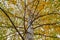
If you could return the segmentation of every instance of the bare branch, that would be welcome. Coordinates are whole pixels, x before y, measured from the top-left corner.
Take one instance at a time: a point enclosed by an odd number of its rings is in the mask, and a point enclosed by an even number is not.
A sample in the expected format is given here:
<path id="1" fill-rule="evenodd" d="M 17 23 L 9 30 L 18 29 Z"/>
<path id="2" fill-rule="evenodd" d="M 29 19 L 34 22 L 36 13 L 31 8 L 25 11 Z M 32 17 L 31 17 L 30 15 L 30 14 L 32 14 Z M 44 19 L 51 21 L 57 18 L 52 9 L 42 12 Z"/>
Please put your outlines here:
<path id="1" fill-rule="evenodd" d="M 0 7 L 0 8 L 8 18 L 12 24 L 15 29 L 18 33 L 22 39 L 23 40 L 25 39 L 23 37 L 17 29 L 12 21 L 6 12 Z"/>
<path id="2" fill-rule="evenodd" d="M 37 2 L 37 4 L 35 8 L 34 13 L 35 13 L 39 3 L 39 0 Z"/>
<path id="3" fill-rule="evenodd" d="M 35 8 L 34 13 L 31 12 L 31 9 L 27 9 L 29 8 L 26 9 L 32 14 L 28 16 L 32 17 L 32 19 L 30 17 L 31 21 L 29 26 L 32 25 L 32 21 L 34 14 L 39 3 L 39 0 Z M 34 0 L 31 8 L 33 8 L 35 0 Z M 29 28 L 28 26 L 27 30 Z"/>
<path id="4" fill-rule="evenodd" d="M 48 13 L 50 14 L 40 15 L 38 17 L 34 18 L 35 19 L 31 22 L 33 23 L 33 22 L 41 17 L 43 17 L 49 15 L 56 14 L 60 15 L 59 13 Z"/>
<path id="5" fill-rule="evenodd" d="M 25 5 L 24 12 L 24 26 L 25 34 L 27 30 L 26 31 L 25 22 L 26 16 L 25 18 L 26 14 L 26 0 L 24 0 L 24 7 Z"/>
<path id="6" fill-rule="evenodd" d="M 35 29 L 42 26 L 47 25 L 55 25 L 60 23 L 60 22 L 55 22 L 57 23 L 51 23 L 45 24 L 41 24 L 38 26 L 37 26 L 34 28 L 32 29 Z"/>

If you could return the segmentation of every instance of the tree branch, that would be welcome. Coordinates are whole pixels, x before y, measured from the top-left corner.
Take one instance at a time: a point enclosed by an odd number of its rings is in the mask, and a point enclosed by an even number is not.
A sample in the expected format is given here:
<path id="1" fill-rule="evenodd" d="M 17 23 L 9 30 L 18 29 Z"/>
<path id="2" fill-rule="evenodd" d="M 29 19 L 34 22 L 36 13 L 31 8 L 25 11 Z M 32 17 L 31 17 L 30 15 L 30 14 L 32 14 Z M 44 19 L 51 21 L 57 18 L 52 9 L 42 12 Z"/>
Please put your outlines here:
<path id="1" fill-rule="evenodd" d="M 55 25 L 60 23 L 60 22 L 57 22 L 55 23 L 44 24 L 40 24 L 39 26 L 37 26 L 34 28 L 32 29 L 35 29 L 42 26 L 47 25 Z"/>
<path id="2" fill-rule="evenodd" d="M 50 14 L 40 15 L 38 17 L 34 18 L 35 19 L 31 22 L 33 23 L 33 22 L 41 17 L 48 16 L 46 15 L 56 14 L 60 15 L 59 13 L 48 13 Z"/>
<path id="3" fill-rule="evenodd" d="M 30 9 L 27 8 L 27 10 L 31 13 L 28 15 L 33 18 L 31 20 L 31 18 L 30 17 L 31 21 L 29 26 L 32 25 L 32 20 L 33 19 L 34 15 L 34 14 L 39 3 L 39 0 L 38 1 L 38 2 L 35 8 L 34 13 L 32 13 Z M 35 0 L 34 0 L 31 8 L 33 8 Z M 27 30 L 29 28 L 28 26 Z M 27 6 L 27 5 L 26 4 L 26 6 Z M 30 16 L 30 14 L 31 14 L 31 15 Z"/>
<path id="4" fill-rule="evenodd" d="M 38 2 L 35 8 L 34 13 L 35 13 L 39 3 L 39 0 L 36 1 Z"/>
<path id="5" fill-rule="evenodd" d="M 17 29 L 12 21 L 6 12 L 0 7 L 0 8 L 8 18 L 12 24 L 15 29 L 18 33 L 22 39 L 23 40 L 25 39 L 23 37 Z"/>

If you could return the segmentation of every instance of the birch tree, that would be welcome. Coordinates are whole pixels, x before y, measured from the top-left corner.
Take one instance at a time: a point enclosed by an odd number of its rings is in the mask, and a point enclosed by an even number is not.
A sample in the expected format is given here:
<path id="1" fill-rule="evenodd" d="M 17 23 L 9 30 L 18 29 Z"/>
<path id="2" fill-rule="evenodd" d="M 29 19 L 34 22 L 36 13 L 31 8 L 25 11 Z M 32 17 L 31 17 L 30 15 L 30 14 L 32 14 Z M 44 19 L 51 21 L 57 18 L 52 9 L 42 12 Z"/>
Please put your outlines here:
<path id="1" fill-rule="evenodd" d="M 0 39 L 3 40 L 60 40 L 60 1 L 58 0 L 0 0 Z"/>

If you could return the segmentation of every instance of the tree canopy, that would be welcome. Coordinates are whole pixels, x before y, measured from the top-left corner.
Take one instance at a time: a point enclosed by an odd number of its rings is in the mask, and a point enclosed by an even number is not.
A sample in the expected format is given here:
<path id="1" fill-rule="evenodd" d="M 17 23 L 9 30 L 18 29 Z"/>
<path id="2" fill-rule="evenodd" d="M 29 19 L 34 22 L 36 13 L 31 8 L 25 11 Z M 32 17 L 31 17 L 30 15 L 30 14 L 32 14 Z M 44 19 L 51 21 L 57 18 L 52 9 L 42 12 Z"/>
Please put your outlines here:
<path id="1" fill-rule="evenodd" d="M 60 40 L 60 0 L 0 0 L 0 40 Z"/>

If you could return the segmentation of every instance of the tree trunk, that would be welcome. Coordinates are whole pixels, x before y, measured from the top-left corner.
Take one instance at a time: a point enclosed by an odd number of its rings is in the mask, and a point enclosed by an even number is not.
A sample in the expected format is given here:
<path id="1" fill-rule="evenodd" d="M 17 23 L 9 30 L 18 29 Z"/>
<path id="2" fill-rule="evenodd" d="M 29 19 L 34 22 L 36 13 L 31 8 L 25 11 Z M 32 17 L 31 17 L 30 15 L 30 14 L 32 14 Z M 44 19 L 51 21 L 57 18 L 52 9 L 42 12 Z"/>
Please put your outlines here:
<path id="1" fill-rule="evenodd" d="M 26 40 L 34 40 L 33 37 L 33 31 L 31 21 L 32 23 L 32 18 L 31 13 L 28 19 L 28 27 L 26 35 Z"/>

